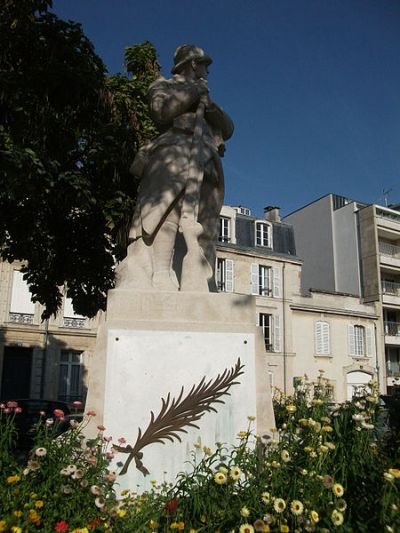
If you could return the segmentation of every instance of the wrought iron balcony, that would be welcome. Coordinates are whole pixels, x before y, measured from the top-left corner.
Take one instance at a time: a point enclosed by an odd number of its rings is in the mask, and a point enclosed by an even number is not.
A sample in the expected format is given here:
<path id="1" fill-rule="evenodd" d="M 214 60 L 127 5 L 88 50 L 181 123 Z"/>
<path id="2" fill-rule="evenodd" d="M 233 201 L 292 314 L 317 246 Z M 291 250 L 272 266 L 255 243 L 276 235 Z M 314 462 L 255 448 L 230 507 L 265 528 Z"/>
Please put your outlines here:
<path id="1" fill-rule="evenodd" d="M 382 293 L 385 294 L 397 296 L 400 296 L 400 283 L 395 282 L 386 280 L 382 280 Z"/>
<path id="2" fill-rule="evenodd" d="M 384 241 L 380 241 L 379 244 L 379 250 L 380 254 L 394 258 L 400 259 L 400 246 L 395 245 Z"/>
<path id="3" fill-rule="evenodd" d="M 384 325 L 385 331 L 385 335 L 392 336 L 399 336 L 400 338 L 400 323 L 398 322 L 385 321 Z"/>

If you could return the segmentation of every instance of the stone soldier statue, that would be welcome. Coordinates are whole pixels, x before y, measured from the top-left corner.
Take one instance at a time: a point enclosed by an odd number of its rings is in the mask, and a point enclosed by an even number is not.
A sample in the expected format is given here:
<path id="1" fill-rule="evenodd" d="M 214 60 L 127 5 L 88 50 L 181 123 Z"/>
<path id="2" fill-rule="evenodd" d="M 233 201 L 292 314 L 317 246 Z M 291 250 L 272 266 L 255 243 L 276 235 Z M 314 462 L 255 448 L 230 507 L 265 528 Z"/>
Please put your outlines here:
<path id="1" fill-rule="evenodd" d="M 233 123 L 226 113 L 210 98 L 207 82 L 208 68 L 212 60 L 202 49 L 193 45 L 182 45 L 175 52 L 171 79 L 159 78 L 149 87 L 150 114 L 162 133 L 159 137 L 138 151 L 130 171 L 141 179 L 137 205 L 130 232 L 132 243 L 129 247 L 127 257 L 121 264 L 117 273 L 117 286 L 162 291 L 190 290 L 201 291 L 216 290 L 213 274 L 215 263 L 215 241 L 217 236 L 219 215 L 224 195 L 224 179 L 220 158 L 224 152 L 224 141 L 230 138 L 233 132 Z M 172 267 L 177 235 L 183 234 L 186 250 L 179 282 Z"/>

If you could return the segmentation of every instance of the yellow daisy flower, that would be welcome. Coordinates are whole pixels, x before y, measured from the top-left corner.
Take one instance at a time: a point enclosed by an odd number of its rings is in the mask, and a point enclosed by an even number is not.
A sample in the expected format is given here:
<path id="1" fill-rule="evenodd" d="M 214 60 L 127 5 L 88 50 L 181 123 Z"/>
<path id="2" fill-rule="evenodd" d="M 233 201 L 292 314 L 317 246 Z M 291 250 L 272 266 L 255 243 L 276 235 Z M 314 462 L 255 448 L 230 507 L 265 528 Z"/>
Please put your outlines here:
<path id="1" fill-rule="evenodd" d="M 220 484 L 218 485 L 226 484 L 227 480 L 227 476 L 222 472 L 218 472 L 214 475 L 214 479 L 215 483 Z"/>
<path id="2" fill-rule="evenodd" d="M 247 523 L 243 524 L 242 524 L 239 529 L 239 533 L 254 533 L 254 527 L 251 525 Z"/>
<path id="3" fill-rule="evenodd" d="M 282 513 L 286 508 L 286 503 L 284 499 L 280 498 L 275 498 L 274 501 L 274 508 L 277 513 Z"/>
<path id="4" fill-rule="evenodd" d="M 344 489 L 342 485 L 338 483 L 335 483 L 332 488 L 332 490 L 335 496 L 338 497 L 342 497 L 344 493 Z"/>
<path id="5" fill-rule="evenodd" d="M 237 481 L 240 477 L 242 473 L 239 467 L 235 466 L 232 466 L 230 469 L 230 476 L 232 480 Z"/>
<path id="6" fill-rule="evenodd" d="M 246 506 L 243 506 L 240 511 L 241 516 L 246 517 L 248 517 L 250 514 L 250 512 Z"/>
<path id="7" fill-rule="evenodd" d="M 291 503 L 290 508 L 292 513 L 297 516 L 302 514 L 304 509 L 303 503 L 301 501 L 297 500 L 293 500 Z"/>
<path id="8" fill-rule="evenodd" d="M 331 515 L 331 519 L 334 525 L 337 527 L 343 524 L 344 520 L 343 514 L 340 512 L 336 510 L 334 510 Z"/>

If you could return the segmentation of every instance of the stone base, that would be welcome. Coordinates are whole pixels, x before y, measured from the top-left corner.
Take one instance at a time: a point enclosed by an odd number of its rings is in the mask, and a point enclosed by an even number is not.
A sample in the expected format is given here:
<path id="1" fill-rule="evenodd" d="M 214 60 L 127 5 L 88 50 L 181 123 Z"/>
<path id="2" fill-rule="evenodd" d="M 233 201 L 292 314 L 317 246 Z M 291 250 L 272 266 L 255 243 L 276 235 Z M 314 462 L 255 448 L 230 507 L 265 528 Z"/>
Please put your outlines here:
<path id="1" fill-rule="evenodd" d="M 224 404 L 214 403 L 217 413 L 207 412 L 196 423 L 200 428 L 185 428 L 188 433 L 179 433 L 182 441 L 151 444 L 143 449 L 143 464 L 151 474 L 146 478 L 137 470 L 133 460 L 126 475 L 118 477 L 119 486 L 133 488 L 138 485 L 143 489 L 149 488 L 151 480 L 172 481 L 177 473 L 187 467 L 185 462 L 190 460 L 195 443 L 214 448 L 216 442 L 231 444 L 237 443 L 237 433 L 248 428 L 247 415 L 256 416 L 256 431 L 260 434 L 269 433 L 274 421 L 262 336 L 255 324 L 255 301 L 253 297 L 226 294 L 174 293 L 143 293 L 118 289 L 110 291 L 106 320 L 99 330 L 96 352 L 89 373 L 87 408 L 97 412 L 96 423 L 104 423 L 106 435 L 112 435 L 114 444 L 122 436 L 131 445 L 135 444 L 139 426 L 144 432 L 149 424 L 152 411 L 156 417 L 161 410 L 161 398 L 177 398 L 184 386 L 183 397 L 206 376 L 206 381 L 213 380 L 225 370 L 234 367 L 239 357 L 244 366 L 244 373 L 236 380 L 241 383 L 231 386 L 229 396 L 222 397 Z M 128 455 L 119 453 L 116 460 L 125 463 Z M 97 432 L 93 421 L 88 427 L 89 435 Z"/>

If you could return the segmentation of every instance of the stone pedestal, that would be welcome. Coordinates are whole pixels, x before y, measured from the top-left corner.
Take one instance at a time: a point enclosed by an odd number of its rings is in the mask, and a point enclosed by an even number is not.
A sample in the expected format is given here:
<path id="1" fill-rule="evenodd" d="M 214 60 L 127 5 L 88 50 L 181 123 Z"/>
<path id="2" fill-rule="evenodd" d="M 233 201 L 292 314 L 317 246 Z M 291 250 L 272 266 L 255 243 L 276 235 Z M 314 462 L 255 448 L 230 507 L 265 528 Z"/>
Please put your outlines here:
<path id="1" fill-rule="evenodd" d="M 113 443 L 123 436 L 130 445 L 135 445 L 139 426 L 144 432 L 150 421 L 152 411 L 156 417 L 161 410 L 161 399 L 169 394 L 176 399 L 184 386 L 184 396 L 205 377 L 207 381 L 213 380 L 226 369 L 234 367 L 239 357 L 244 367 L 244 373 L 236 380 L 241 383 L 231 386 L 229 396 L 222 397 L 224 404 L 214 403 L 217 413 L 206 412 L 197 423 L 200 429 L 186 428 L 188 433 L 180 433 L 183 442 L 153 443 L 143 449 L 143 463 L 150 473 L 146 478 L 137 470 L 133 460 L 126 475 L 117 478 L 121 486 L 149 488 L 150 480 L 172 481 L 177 473 L 184 469 L 195 443 L 214 448 L 216 442 L 231 444 L 237 442 L 237 433 L 248 428 L 247 415 L 256 416 L 255 429 L 258 434 L 269 433 L 274 424 L 271 398 L 262 336 L 255 324 L 255 297 L 221 293 L 168 293 L 144 292 L 116 289 L 109 292 L 106 320 L 99 328 L 96 352 L 88 371 L 88 395 L 86 408 L 97 412 L 96 423 L 101 423 L 106 427 L 105 434 L 113 436 Z M 93 421 L 88 427 L 89 434 L 96 434 L 96 425 Z M 125 462 L 128 456 L 124 454 L 117 454 L 117 461 Z"/>

